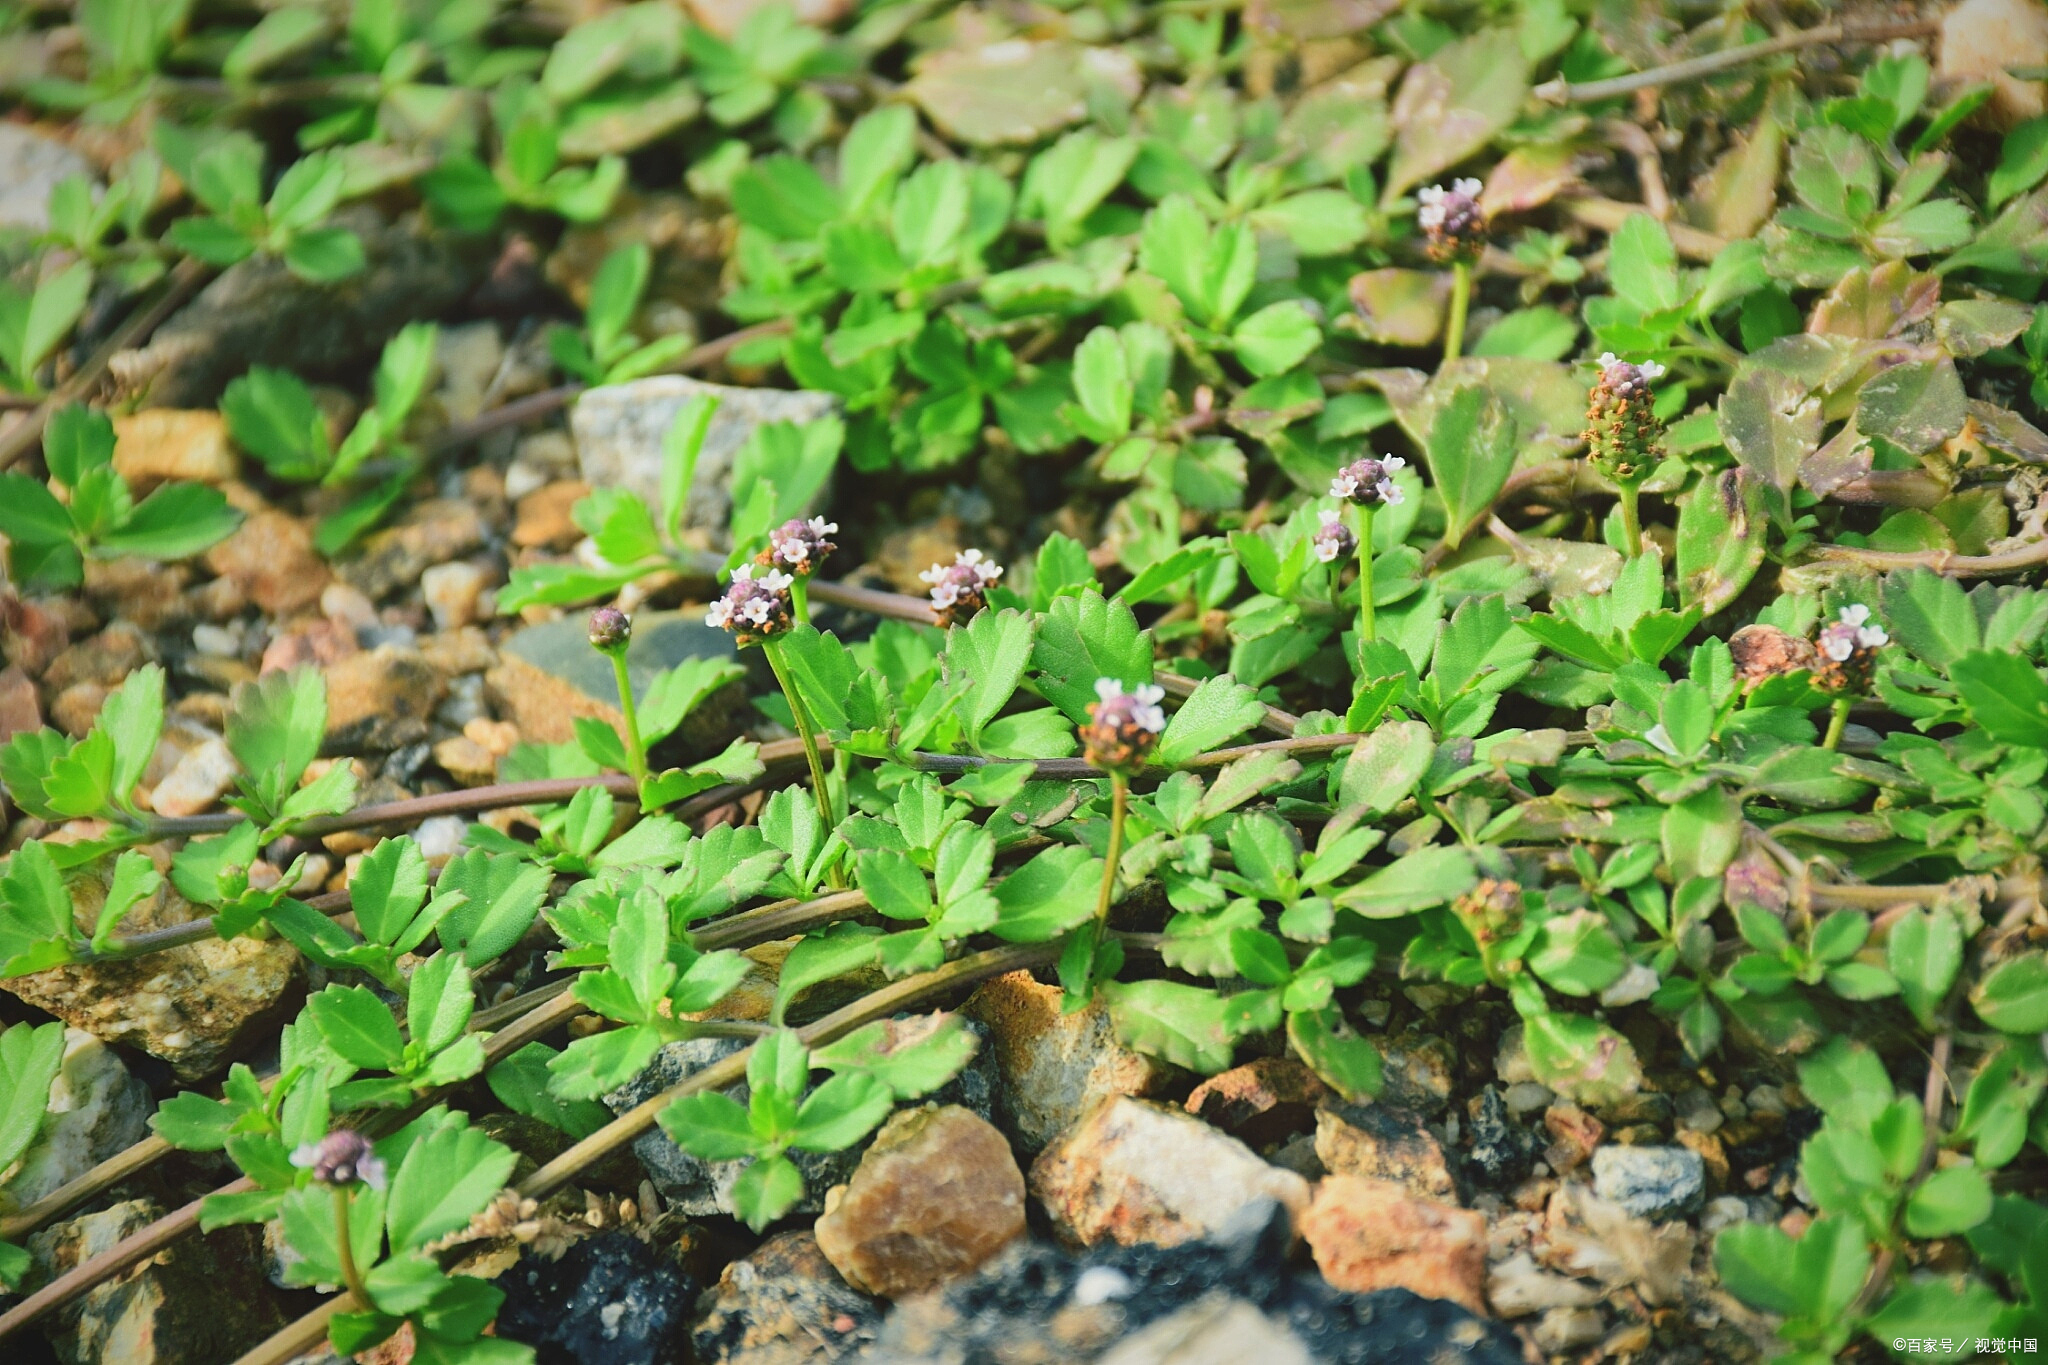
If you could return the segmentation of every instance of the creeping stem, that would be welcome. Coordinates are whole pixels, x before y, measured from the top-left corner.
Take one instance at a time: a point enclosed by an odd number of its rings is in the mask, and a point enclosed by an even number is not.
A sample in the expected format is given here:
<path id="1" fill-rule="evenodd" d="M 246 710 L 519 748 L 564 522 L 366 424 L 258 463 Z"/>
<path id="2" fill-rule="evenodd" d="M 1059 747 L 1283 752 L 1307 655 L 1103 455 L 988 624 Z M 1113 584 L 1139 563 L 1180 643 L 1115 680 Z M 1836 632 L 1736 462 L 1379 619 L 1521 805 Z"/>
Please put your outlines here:
<path id="1" fill-rule="evenodd" d="M 1471 265 L 1460 259 L 1452 264 L 1452 291 L 1446 325 L 1443 355 L 1446 361 L 1457 360 L 1462 353 L 1471 286 Z"/>
<path id="2" fill-rule="evenodd" d="M 800 572 L 790 574 L 791 580 L 790 590 L 793 616 L 796 623 L 800 625 L 809 624 L 810 619 L 808 609 L 808 574 Z"/>

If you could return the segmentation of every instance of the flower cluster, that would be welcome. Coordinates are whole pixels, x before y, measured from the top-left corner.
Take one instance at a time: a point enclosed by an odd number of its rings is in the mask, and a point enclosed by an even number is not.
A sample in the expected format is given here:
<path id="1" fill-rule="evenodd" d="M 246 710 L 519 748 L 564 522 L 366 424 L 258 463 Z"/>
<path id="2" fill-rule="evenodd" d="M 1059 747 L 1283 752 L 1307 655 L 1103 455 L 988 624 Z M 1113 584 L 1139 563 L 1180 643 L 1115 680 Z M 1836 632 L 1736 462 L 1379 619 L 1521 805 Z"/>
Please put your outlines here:
<path id="1" fill-rule="evenodd" d="M 705 619 L 708 625 L 732 631 L 741 645 L 749 645 L 789 629 L 793 622 L 790 592 L 793 580 L 788 574 L 772 569 L 756 576 L 754 564 L 743 564 L 735 570 L 725 593 L 711 604 Z"/>
<path id="2" fill-rule="evenodd" d="M 600 653 L 611 654 L 622 651 L 629 645 L 631 637 L 631 622 L 626 613 L 614 607 L 602 607 L 592 613 L 589 623 L 589 641 Z"/>
<path id="3" fill-rule="evenodd" d="M 1392 476 L 1407 465 L 1400 456 L 1386 456 L 1381 458 L 1363 457 L 1342 468 L 1333 479 L 1328 495 L 1362 506 L 1393 506 L 1402 503 L 1404 495 Z"/>
<path id="4" fill-rule="evenodd" d="M 1486 223 L 1478 202 L 1482 186 L 1478 179 L 1460 178 L 1447 190 L 1441 186 L 1426 187 L 1418 192 L 1417 224 L 1423 229 L 1426 249 L 1432 260 L 1442 264 L 1477 260 L 1485 245 Z"/>
<path id="5" fill-rule="evenodd" d="M 1453 903 L 1452 909 L 1478 943 L 1484 945 L 1512 936 L 1520 930 L 1523 920 L 1523 896 L 1521 886 L 1516 881 L 1485 878 Z"/>
<path id="6" fill-rule="evenodd" d="M 1342 563 L 1356 551 L 1358 543 L 1356 535 L 1338 512 L 1325 510 L 1320 514 L 1322 522 L 1310 541 L 1316 558 L 1324 564 Z"/>
<path id="7" fill-rule="evenodd" d="M 959 553 L 953 565 L 935 564 L 919 575 L 921 581 L 931 585 L 930 598 L 937 625 L 943 628 L 969 620 L 987 605 L 987 591 L 1000 580 L 1004 571 L 1003 567 L 986 558 L 981 550 L 971 548 Z"/>
<path id="8" fill-rule="evenodd" d="M 821 517 L 813 517 L 807 521 L 799 518 L 790 520 L 769 532 L 769 547 L 756 558 L 762 568 L 783 568 L 796 575 L 807 577 L 815 573 L 825 557 L 838 547 L 829 537 L 839 530 L 837 523 L 827 522 Z"/>
<path id="9" fill-rule="evenodd" d="M 1589 393 L 1586 435 L 1589 461 L 1615 483 L 1634 484 L 1645 478 L 1662 458 L 1661 425 L 1654 413 L 1650 383 L 1665 374 L 1664 367 L 1652 360 L 1638 364 L 1617 359 L 1611 351 L 1600 356 L 1601 373 Z"/>
<path id="10" fill-rule="evenodd" d="M 1814 642 L 1819 658 L 1814 675 L 1815 684 L 1825 690 L 1838 693 L 1861 692 L 1868 689 L 1874 669 L 1876 651 L 1889 642 L 1889 636 L 1881 626 L 1873 623 L 1870 608 L 1862 603 L 1841 607 L 1836 620 L 1821 628 Z"/>
<path id="11" fill-rule="evenodd" d="M 1168 722 L 1160 703 L 1165 696 L 1162 687 L 1146 683 L 1127 690 L 1116 680 L 1104 677 L 1096 682 L 1097 701 L 1088 705 L 1089 723 L 1080 729 L 1085 760 L 1100 770 L 1130 774 L 1140 771 Z"/>
<path id="12" fill-rule="evenodd" d="M 316 1143 L 302 1144 L 289 1157 L 292 1166 L 309 1170 L 315 1182 L 335 1186 L 349 1185 L 359 1181 L 375 1189 L 383 1190 L 386 1180 L 385 1161 L 375 1155 L 369 1138 L 352 1130 L 338 1128 Z"/>

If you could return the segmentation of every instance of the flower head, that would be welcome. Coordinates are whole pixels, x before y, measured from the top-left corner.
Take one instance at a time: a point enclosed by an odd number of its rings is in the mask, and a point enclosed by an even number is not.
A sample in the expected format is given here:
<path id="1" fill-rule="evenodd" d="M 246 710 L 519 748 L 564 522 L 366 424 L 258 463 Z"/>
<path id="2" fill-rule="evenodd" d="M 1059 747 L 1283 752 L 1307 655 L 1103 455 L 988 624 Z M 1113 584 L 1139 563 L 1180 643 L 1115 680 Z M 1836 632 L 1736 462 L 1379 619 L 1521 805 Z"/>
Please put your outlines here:
<path id="1" fill-rule="evenodd" d="M 1639 484 L 1662 458 L 1662 423 L 1654 414 L 1651 382 L 1665 374 L 1664 367 L 1653 361 L 1636 363 L 1618 359 L 1611 351 L 1599 357 L 1600 374 L 1590 389 L 1585 437 L 1591 463 L 1616 483 Z"/>
<path id="2" fill-rule="evenodd" d="M 1460 178 L 1447 190 L 1441 186 L 1431 186 L 1418 191 L 1417 223 L 1424 231 L 1426 249 L 1431 258 L 1441 263 L 1475 260 L 1485 247 L 1486 220 L 1477 200 L 1483 186 L 1477 179 Z"/>
<path id="3" fill-rule="evenodd" d="M 1399 456 L 1385 456 L 1379 458 L 1363 457 L 1346 466 L 1333 478 L 1329 491 L 1330 496 L 1363 506 L 1392 506 L 1401 504 L 1405 495 L 1392 476 L 1407 465 Z"/>
<path id="4" fill-rule="evenodd" d="M 1327 510 L 1320 512 L 1321 523 L 1311 542 L 1316 558 L 1324 564 L 1338 563 L 1350 557 L 1357 549 L 1357 537 L 1338 512 Z"/>
<path id="5" fill-rule="evenodd" d="M 1085 759 L 1095 766 L 1106 771 L 1130 774 L 1140 770 L 1168 722 L 1160 703 L 1165 693 L 1158 685 L 1144 684 L 1127 689 L 1116 679 L 1100 678 L 1095 685 L 1097 700 L 1088 706 L 1089 722 L 1080 728 Z"/>
<path id="6" fill-rule="evenodd" d="M 970 619 L 986 605 L 987 591 L 998 582 L 1004 573 L 1003 567 L 989 559 L 978 549 L 970 548 L 959 553 L 953 565 L 935 564 L 919 575 L 921 581 L 931 585 L 930 597 L 937 624 L 943 628 Z"/>
<path id="7" fill-rule="evenodd" d="M 1889 635 L 1881 626 L 1873 622 L 1870 607 L 1860 603 L 1840 607 L 1836 620 L 1821 627 L 1813 643 L 1821 659 L 1815 674 L 1815 683 L 1825 690 L 1837 692 L 1863 691 L 1868 687 L 1874 668 L 1875 652 L 1889 642 Z"/>
<path id="8" fill-rule="evenodd" d="M 293 1166 L 310 1171 L 317 1183 L 340 1186 L 360 1181 L 375 1189 L 383 1189 L 386 1181 L 385 1161 L 375 1155 L 369 1139 L 353 1130 L 337 1129 L 316 1143 L 302 1144 L 288 1158 Z"/>
<path id="9" fill-rule="evenodd" d="M 603 653 L 610 654 L 625 650 L 631 640 L 631 620 L 625 613 L 614 607 L 602 607 L 593 612 L 589 621 L 589 640 L 593 647 Z"/>
<path id="10" fill-rule="evenodd" d="M 747 645 L 788 630 L 793 623 L 790 593 L 793 580 L 788 574 L 772 569 L 757 575 L 755 564 L 742 564 L 735 571 L 725 593 L 711 604 L 705 618 L 707 624 L 733 632 L 740 644 Z"/>
<path id="11" fill-rule="evenodd" d="M 769 547 L 756 560 L 764 568 L 783 567 L 796 574 L 806 576 L 815 573 L 822 560 L 838 546 L 829 537 L 839 530 L 838 524 L 814 516 L 807 521 L 799 518 L 789 520 L 769 533 Z"/>

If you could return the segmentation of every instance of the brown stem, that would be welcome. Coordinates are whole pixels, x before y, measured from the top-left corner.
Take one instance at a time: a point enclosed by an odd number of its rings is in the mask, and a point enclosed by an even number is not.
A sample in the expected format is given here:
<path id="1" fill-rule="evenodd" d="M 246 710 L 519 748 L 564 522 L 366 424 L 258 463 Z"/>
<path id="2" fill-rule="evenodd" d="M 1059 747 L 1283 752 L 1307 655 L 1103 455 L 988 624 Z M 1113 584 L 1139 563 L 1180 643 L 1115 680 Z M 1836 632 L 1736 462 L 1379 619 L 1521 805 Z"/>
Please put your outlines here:
<path id="1" fill-rule="evenodd" d="M 1870 568 L 1886 570 L 1926 566 L 1941 575 L 1960 577 L 1987 577 L 2022 571 L 2048 562 L 2048 536 L 2007 551 L 1983 556 L 1958 555 L 1951 551 L 1893 552 L 1835 545 L 1817 546 L 1814 552 L 1822 558 L 1850 560 Z"/>
<path id="2" fill-rule="evenodd" d="M 1926 37 L 1939 30 L 1936 21 L 1914 21 L 1870 24 L 1830 24 L 1797 31 L 1606 80 L 1574 84 L 1559 78 L 1538 86 L 1532 92 L 1540 99 L 1560 104 L 1595 102 L 1644 90 L 1702 79 L 1758 59 L 1810 46 L 1844 42 L 1875 43 L 1902 37 Z"/>
<path id="3" fill-rule="evenodd" d="M 26 418 L 0 431 L 0 470 L 4 470 L 37 444 L 54 412 L 81 399 L 97 385 L 115 355 L 138 344 L 196 292 L 212 276 L 212 268 L 189 257 L 173 268 L 160 286 L 155 298 L 141 307 L 95 351 L 81 367 L 66 380 Z"/>

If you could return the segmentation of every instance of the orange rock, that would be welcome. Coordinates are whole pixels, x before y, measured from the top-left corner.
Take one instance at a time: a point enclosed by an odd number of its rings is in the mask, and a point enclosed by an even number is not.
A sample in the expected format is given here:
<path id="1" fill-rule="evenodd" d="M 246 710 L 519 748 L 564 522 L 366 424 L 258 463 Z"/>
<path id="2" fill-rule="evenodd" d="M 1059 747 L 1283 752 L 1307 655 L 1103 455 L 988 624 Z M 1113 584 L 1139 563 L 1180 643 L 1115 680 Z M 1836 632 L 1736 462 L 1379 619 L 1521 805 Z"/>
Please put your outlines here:
<path id="1" fill-rule="evenodd" d="M 1256 1146 L 1277 1142 L 1309 1125 L 1315 1105 L 1329 1093 L 1327 1088 L 1309 1069 L 1293 1057 L 1260 1057 L 1201 1082 L 1185 1101 L 1188 1112 Z"/>
<path id="2" fill-rule="evenodd" d="M 589 486 L 578 480 L 562 480 L 545 485 L 522 498 L 517 503 L 515 524 L 511 536 L 513 544 L 522 548 L 566 549 L 575 544 L 584 534 L 570 516 L 573 505 L 590 491 Z"/>
<path id="3" fill-rule="evenodd" d="M 989 1026 L 993 1056 L 1004 1083 L 1002 1122 L 1024 1152 L 1035 1152 L 1080 1118 L 1092 1103 L 1109 1095 L 1152 1095 L 1174 1074 L 1163 1063 L 1119 1045 L 1106 1010 L 1098 1003 L 1075 1013 L 1063 1013 L 1061 988 L 1037 982 L 1028 972 L 1016 972 L 986 982 L 966 1003 L 960 1012 Z M 522 721 L 521 729 L 530 739 L 539 738 Z"/>
<path id="4" fill-rule="evenodd" d="M 1025 1231 L 1025 1185 L 1005 1138 L 993 1126 L 962 1106 L 929 1106 L 897 1113 L 885 1124 L 849 1182 L 830 1191 L 814 1230 L 820 1249 L 851 1285 L 887 1299 L 915 1293 L 977 1267 Z"/>
<path id="5" fill-rule="evenodd" d="M 1553 1142 L 1546 1152 L 1546 1159 L 1557 1173 L 1564 1174 L 1583 1164 L 1605 1136 L 1605 1127 L 1597 1118 L 1574 1105 L 1560 1102 L 1549 1107 L 1544 1114 L 1544 1124 L 1553 1137 Z"/>
<path id="6" fill-rule="evenodd" d="M 1483 1292 L 1486 1268 L 1486 1223 L 1481 1214 L 1415 1196 L 1394 1182 L 1334 1174 L 1321 1182 L 1298 1224 L 1326 1281 L 1338 1289 L 1363 1293 L 1396 1286 L 1426 1297 L 1452 1300 L 1478 1313 L 1487 1312 Z"/>
<path id="7" fill-rule="evenodd" d="M 308 525 L 280 511 L 264 510 L 252 514 L 235 533 L 206 552 L 205 563 L 216 575 L 233 580 L 263 611 L 280 618 L 305 609 L 316 603 L 329 580 L 329 570 L 314 548 Z"/>
<path id="8" fill-rule="evenodd" d="M 1316 1154 L 1330 1173 L 1390 1181 L 1420 1196 L 1456 1202 L 1456 1183 L 1449 1171 L 1441 1145 L 1416 1116 L 1390 1106 L 1371 1104 L 1320 1109 L 1316 1116 Z"/>

